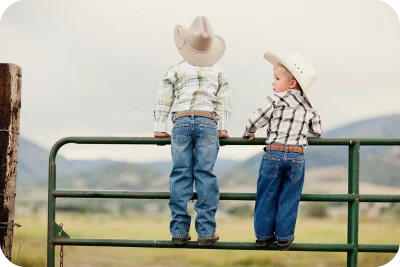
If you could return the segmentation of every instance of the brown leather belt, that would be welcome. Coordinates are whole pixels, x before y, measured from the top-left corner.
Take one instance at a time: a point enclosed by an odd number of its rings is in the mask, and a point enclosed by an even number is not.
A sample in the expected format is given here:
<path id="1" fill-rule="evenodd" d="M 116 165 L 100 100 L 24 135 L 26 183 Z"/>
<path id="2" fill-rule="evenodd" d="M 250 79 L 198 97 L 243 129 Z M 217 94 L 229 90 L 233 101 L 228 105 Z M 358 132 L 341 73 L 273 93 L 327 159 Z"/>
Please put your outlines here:
<path id="1" fill-rule="evenodd" d="M 214 120 L 215 120 L 215 118 L 213 114 L 207 112 L 201 111 L 193 111 L 193 115 L 196 116 L 208 118 Z M 192 112 L 190 111 L 182 111 L 184 112 L 179 112 L 175 114 L 174 119 L 174 120 L 179 118 L 181 117 L 192 116 Z"/>
<path id="2" fill-rule="evenodd" d="M 287 151 L 290 152 L 300 153 L 303 154 L 303 147 L 301 146 L 288 145 L 287 147 Z M 269 150 L 274 151 L 281 151 L 285 152 L 285 145 L 281 144 L 270 144 L 269 146 Z M 268 146 L 266 146 L 265 148 L 264 146 L 264 151 L 268 151 Z"/>

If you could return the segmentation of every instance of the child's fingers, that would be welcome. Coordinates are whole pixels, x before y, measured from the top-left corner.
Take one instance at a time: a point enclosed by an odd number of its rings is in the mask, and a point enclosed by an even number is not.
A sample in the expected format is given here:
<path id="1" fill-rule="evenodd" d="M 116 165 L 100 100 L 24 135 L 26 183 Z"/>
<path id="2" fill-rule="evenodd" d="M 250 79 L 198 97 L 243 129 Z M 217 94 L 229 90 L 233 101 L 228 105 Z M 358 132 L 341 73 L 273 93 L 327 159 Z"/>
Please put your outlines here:
<path id="1" fill-rule="evenodd" d="M 155 132 L 154 135 L 154 137 L 159 138 L 167 138 L 171 136 L 166 132 Z M 157 144 L 157 146 L 165 146 L 165 144 Z"/>
<path id="2" fill-rule="evenodd" d="M 166 132 L 155 132 L 154 135 L 154 137 L 161 138 L 166 138 L 171 136 Z"/>
<path id="3" fill-rule="evenodd" d="M 228 138 L 229 136 L 227 132 L 228 131 L 220 130 L 218 132 L 219 137 L 222 138 Z"/>
<path id="4" fill-rule="evenodd" d="M 255 136 L 251 136 L 250 138 L 249 136 L 249 141 L 253 141 L 255 138 Z"/>

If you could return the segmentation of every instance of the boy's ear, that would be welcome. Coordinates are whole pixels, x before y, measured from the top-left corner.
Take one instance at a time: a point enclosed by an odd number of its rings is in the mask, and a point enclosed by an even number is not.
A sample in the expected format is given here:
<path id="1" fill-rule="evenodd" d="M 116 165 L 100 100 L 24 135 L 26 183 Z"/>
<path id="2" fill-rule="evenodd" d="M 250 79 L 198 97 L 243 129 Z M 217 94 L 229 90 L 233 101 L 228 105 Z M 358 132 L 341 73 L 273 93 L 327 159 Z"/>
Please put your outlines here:
<path id="1" fill-rule="evenodd" d="M 292 81 L 291 79 L 290 85 L 291 90 L 292 89 L 296 88 L 298 84 L 297 81 L 293 79 Z"/>

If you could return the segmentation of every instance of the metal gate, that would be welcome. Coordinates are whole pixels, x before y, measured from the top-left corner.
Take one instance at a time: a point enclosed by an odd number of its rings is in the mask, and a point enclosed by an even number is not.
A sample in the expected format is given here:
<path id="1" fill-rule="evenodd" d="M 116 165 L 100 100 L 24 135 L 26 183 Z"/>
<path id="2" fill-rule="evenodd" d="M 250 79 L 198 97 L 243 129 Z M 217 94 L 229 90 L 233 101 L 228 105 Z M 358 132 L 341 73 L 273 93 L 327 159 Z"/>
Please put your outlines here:
<path id="1" fill-rule="evenodd" d="M 136 145 L 170 144 L 170 139 L 131 137 L 68 137 L 58 141 L 52 148 L 49 159 L 48 211 L 47 267 L 55 267 L 55 246 L 99 246 L 132 247 L 167 248 L 242 250 L 277 250 L 276 244 L 265 247 L 256 247 L 254 242 L 217 242 L 208 247 L 200 247 L 194 242 L 189 242 L 185 245 L 173 245 L 171 241 L 114 239 L 99 239 L 74 238 L 66 235 L 55 221 L 56 209 L 56 198 L 98 198 L 131 199 L 169 199 L 169 192 L 146 192 L 116 191 L 60 190 L 56 190 L 56 155 L 60 148 L 68 143 L 81 144 L 113 144 Z M 383 195 L 359 194 L 359 170 L 360 146 L 400 146 L 400 138 L 368 138 L 364 139 L 350 138 L 309 138 L 309 145 L 326 146 L 348 146 L 348 194 L 303 194 L 300 201 L 339 202 L 348 202 L 348 231 L 347 244 L 293 243 L 289 251 L 314 251 L 347 252 L 347 266 L 352 267 L 358 266 L 358 252 L 397 252 L 400 245 L 387 244 L 383 245 L 358 243 L 359 217 L 359 202 L 400 202 L 400 195 Z M 258 138 L 251 142 L 242 138 L 220 139 L 220 145 L 264 145 L 265 139 Z M 255 201 L 255 193 L 220 193 L 220 200 L 232 200 Z M 198 198 L 195 194 L 193 199 Z"/>

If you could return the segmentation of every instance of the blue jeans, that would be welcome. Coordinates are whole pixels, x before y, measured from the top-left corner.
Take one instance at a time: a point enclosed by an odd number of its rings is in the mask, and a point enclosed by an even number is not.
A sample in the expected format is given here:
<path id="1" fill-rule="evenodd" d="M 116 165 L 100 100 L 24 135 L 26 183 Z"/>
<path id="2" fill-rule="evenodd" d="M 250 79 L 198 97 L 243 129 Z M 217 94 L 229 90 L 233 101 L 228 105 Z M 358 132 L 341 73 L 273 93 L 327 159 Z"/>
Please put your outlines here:
<path id="1" fill-rule="evenodd" d="M 278 241 L 286 241 L 292 239 L 294 235 L 299 203 L 304 182 L 305 159 L 303 154 L 298 153 L 275 151 L 266 151 L 262 159 L 259 171 L 259 177 L 257 183 L 257 190 L 254 217 L 254 226 L 257 239 L 266 240 L 273 238 L 275 236 Z"/>
<path id="2" fill-rule="evenodd" d="M 216 227 L 215 215 L 219 201 L 219 185 L 216 176 L 212 173 L 219 149 L 219 141 L 217 125 L 213 120 L 202 117 L 182 117 L 175 120 L 172 131 L 171 146 L 173 164 L 173 168 L 170 177 L 170 198 L 169 205 L 172 217 L 170 224 L 170 232 L 173 237 L 182 237 L 188 235 L 190 228 L 191 217 L 187 210 L 187 202 L 191 200 L 193 196 L 193 184 L 199 197 L 194 208 L 197 213 L 195 227 L 199 238 L 209 238 L 215 233 Z"/>

